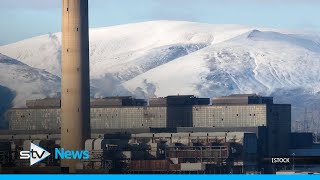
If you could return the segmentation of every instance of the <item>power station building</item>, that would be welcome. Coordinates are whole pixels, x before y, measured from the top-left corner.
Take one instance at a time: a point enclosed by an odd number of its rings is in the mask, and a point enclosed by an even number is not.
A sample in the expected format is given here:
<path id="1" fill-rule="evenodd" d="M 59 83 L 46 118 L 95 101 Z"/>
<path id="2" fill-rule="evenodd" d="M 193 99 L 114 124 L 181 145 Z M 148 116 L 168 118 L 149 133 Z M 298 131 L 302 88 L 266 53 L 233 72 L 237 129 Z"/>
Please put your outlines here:
<path id="1" fill-rule="evenodd" d="M 69 172 L 96 170 L 95 173 L 204 173 L 245 173 L 249 171 L 257 171 L 271 167 L 262 163 L 264 158 L 289 156 L 291 129 L 291 105 L 283 104 L 273 104 L 273 97 L 263 97 L 252 94 L 227 96 L 212 98 L 212 104 L 209 98 L 198 98 L 192 95 L 180 96 L 170 96 L 163 98 L 153 98 L 148 101 L 127 96 L 123 97 L 109 97 L 101 99 L 92 99 L 89 104 L 90 85 L 89 87 L 89 53 L 88 0 L 62 0 L 62 60 L 61 99 L 54 99 L 32 100 L 26 102 L 26 108 L 18 108 L 9 110 L 6 114 L 6 119 L 9 124 L 9 130 L 0 131 L 0 174 L 2 164 L 8 173 L 33 173 L 28 162 L 19 159 L 20 151 L 30 151 L 30 142 L 40 146 L 54 154 L 54 148 L 63 148 L 73 150 L 89 150 L 90 158 L 82 161 L 78 160 L 55 159 L 51 157 L 35 166 L 38 171 L 40 166 L 45 167 L 47 173 L 61 173 L 60 167 L 69 168 Z M 28 167 L 26 171 L 19 167 Z"/>
<path id="2" fill-rule="evenodd" d="M 163 98 L 153 98 L 148 101 L 127 96 L 123 97 L 111 97 L 91 100 L 91 138 L 87 139 L 84 147 L 92 153 L 92 158 L 84 163 L 85 169 L 104 169 L 108 167 L 112 170 L 110 163 L 115 161 L 123 163 L 130 167 L 130 173 L 149 173 L 160 172 L 154 169 L 160 168 L 164 172 L 186 172 L 190 168 L 190 172 L 225 173 L 229 171 L 231 166 L 238 173 L 243 173 L 243 167 L 246 171 L 258 169 L 262 158 L 289 156 L 291 127 L 291 105 L 283 104 L 273 104 L 273 97 L 263 97 L 251 94 L 247 95 L 235 95 L 213 98 L 210 102 L 210 98 L 198 98 L 192 95 L 180 96 L 170 96 Z M 0 141 L 15 143 L 15 151 L 23 146 L 23 142 L 33 142 L 37 143 L 54 142 L 55 146 L 60 146 L 60 121 L 60 99 L 28 100 L 25 108 L 11 109 L 6 114 L 6 118 L 9 123 L 9 130 L 0 134 Z"/>
<path id="3" fill-rule="evenodd" d="M 265 147 L 262 149 L 269 150 L 265 155 L 285 155 L 288 151 L 290 139 L 291 125 L 291 106 L 284 104 L 273 104 L 272 98 L 268 97 L 262 97 L 255 95 L 236 95 L 214 98 L 210 106 L 210 98 L 199 98 L 191 96 L 169 96 L 165 98 L 156 98 L 150 100 L 148 106 L 146 101 L 141 99 L 135 99 L 131 97 L 112 97 L 101 99 L 95 99 L 91 101 L 91 130 L 101 130 L 99 131 L 114 130 L 110 132 L 132 130 L 146 132 L 152 129 L 166 129 L 179 128 L 186 131 L 194 129 L 209 129 L 213 132 L 223 128 L 229 131 L 244 130 L 247 128 L 256 129 L 255 131 L 260 134 L 260 139 L 269 143 L 263 143 Z M 16 131 L 37 131 L 60 130 L 60 103 L 59 99 L 47 99 L 39 100 L 27 101 L 27 108 L 19 109 L 12 109 L 5 114 L 11 130 Z"/>
<path id="4" fill-rule="evenodd" d="M 150 99 L 149 106 L 146 106 L 146 100 L 136 99 L 129 97 L 110 97 L 102 99 L 95 99 L 91 101 L 91 129 L 134 129 L 165 128 L 188 127 L 192 127 L 192 105 L 208 105 L 211 101 L 207 98 L 197 98 L 193 96 L 169 96 L 165 98 Z M 59 99 L 46 99 L 44 100 L 35 100 L 27 102 L 27 108 L 19 109 L 13 109 L 7 112 L 6 116 L 11 130 L 58 130 L 60 127 L 60 103 Z"/>
<path id="5" fill-rule="evenodd" d="M 283 104 L 281 105 L 273 104 L 272 99 L 267 103 L 259 102 L 255 103 L 241 102 L 236 104 L 228 101 L 224 103 L 220 102 L 216 103 L 214 98 L 211 106 L 209 98 L 197 98 L 193 96 L 167 96 L 169 97 L 151 99 L 148 106 L 146 101 L 141 99 L 135 99 L 131 97 L 112 97 L 101 99 L 95 99 L 91 101 L 91 125 L 92 129 L 153 128 L 200 127 L 211 127 L 215 128 L 224 127 L 256 127 L 277 124 L 281 125 L 287 132 L 290 128 L 291 110 L 291 106 Z M 10 125 L 10 130 L 46 130 L 59 129 L 60 125 L 60 99 L 45 99 L 39 100 L 26 101 L 27 108 L 12 109 L 7 112 L 6 117 Z M 239 96 L 242 100 L 245 96 L 248 99 L 254 97 L 249 95 Z M 265 97 L 258 97 L 262 99 Z"/>

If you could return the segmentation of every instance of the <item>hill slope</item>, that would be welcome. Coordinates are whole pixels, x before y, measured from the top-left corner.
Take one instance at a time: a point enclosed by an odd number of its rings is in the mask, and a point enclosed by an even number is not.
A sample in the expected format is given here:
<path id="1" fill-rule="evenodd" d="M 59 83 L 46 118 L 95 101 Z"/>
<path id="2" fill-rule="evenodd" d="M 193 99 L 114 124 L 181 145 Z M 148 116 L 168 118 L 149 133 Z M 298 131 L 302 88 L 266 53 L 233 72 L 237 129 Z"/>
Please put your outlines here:
<path id="1" fill-rule="evenodd" d="M 120 72 L 120 78 L 127 79 L 129 75 L 123 71 L 133 71 L 139 74 L 178 57 L 186 55 L 206 46 L 224 41 L 246 32 L 249 28 L 243 26 L 233 25 L 214 25 L 186 22 L 164 21 L 154 21 L 150 22 L 122 25 L 104 28 L 90 29 L 90 47 L 91 77 L 98 78 L 103 76 L 109 72 L 116 74 Z M 24 40 L 16 43 L 0 47 L 0 52 L 4 54 L 20 61 L 30 66 L 45 70 L 55 75 L 60 76 L 61 44 L 61 33 L 55 33 Z M 148 64 L 143 68 L 137 70 L 137 66 L 144 65 L 146 60 Z"/>
<path id="2" fill-rule="evenodd" d="M 228 94 L 235 93 L 253 93 L 270 94 L 280 89 L 295 89 L 299 88 L 308 89 L 313 89 L 317 92 L 320 88 L 320 47 L 319 43 L 308 39 L 302 39 L 296 36 L 272 32 L 263 32 L 254 30 L 227 41 L 209 46 L 187 56 L 182 57 L 151 70 L 123 84 L 130 90 L 134 91 L 136 87 L 144 88 L 145 81 L 157 87 L 156 96 L 161 96 L 172 93 L 191 94 L 195 93 L 200 96 L 207 96 Z"/>
<path id="3" fill-rule="evenodd" d="M 318 35 L 304 34 L 294 34 L 280 30 L 247 27 L 238 25 L 214 25 L 188 22 L 166 21 L 153 21 L 148 22 L 93 29 L 90 30 L 90 65 L 92 96 L 102 97 L 109 95 L 127 95 L 131 94 L 141 97 L 147 97 L 164 96 L 178 94 L 193 94 L 206 97 L 236 93 L 255 93 L 275 96 L 276 102 L 293 104 L 294 120 L 302 120 L 305 109 L 318 109 L 320 89 L 320 39 Z M 27 98 L 44 97 L 56 93 L 50 89 L 60 89 L 61 33 L 56 33 L 29 39 L 0 47 L 0 52 L 22 62 L 11 66 L 15 68 L 12 73 L 8 72 L 8 65 L 2 65 L 1 71 L 8 75 L 0 77 L 0 85 L 18 93 L 13 104 L 19 106 Z M 30 89 L 31 95 L 25 93 L 20 89 Z M 20 73 L 25 74 L 26 78 L 19 77 Z M 14 83 L 10 82 L 15 77 Z M 319 110 L 313 110 L 316 114 Z"/>
<path id="4" fill-rule="evenodd" d="M 26 99 L 46 98 L 44 97 L 56 96 L 59 91 L 60 82 L 60 78 L 49 73 L 43 70 L 40 70 L 29 66 L 16 60 L 1 54 L 0 55 L 0 70 L 1 74 L 0 79 L 0 84 L 6 93 L 0 95 L 2 98 L 0 99 L 10 99 L 7 101 L 13 100 L 12 104 L 16 107 L 23 107 L 25 104 Z M 6 104 L 11 104 L 11 102 L 6 102 Z M 8 93 L 10 95 L 8 98 Z"/>

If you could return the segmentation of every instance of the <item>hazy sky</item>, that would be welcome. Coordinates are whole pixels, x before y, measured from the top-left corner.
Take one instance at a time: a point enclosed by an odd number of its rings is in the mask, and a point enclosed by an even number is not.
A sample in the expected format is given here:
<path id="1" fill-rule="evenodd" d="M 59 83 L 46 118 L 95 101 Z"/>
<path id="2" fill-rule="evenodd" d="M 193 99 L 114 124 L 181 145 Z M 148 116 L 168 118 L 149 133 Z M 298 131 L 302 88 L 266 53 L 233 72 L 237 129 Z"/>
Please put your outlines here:
<path id="1" fill-rule="evenodd" d="M 182 20 L 218 24 L 240 24 L 247 25 L 271 27 L 287 29 L 320 30 L 320 0 L 89 0 L 90 27 L 100 27 L 121 24 L 154 20 Z M 38 35 L 60 31 L 61 27 L 61 0 L 1 0 L 0 5 L 0 44 L 5 44 L 10 43 Z"/>

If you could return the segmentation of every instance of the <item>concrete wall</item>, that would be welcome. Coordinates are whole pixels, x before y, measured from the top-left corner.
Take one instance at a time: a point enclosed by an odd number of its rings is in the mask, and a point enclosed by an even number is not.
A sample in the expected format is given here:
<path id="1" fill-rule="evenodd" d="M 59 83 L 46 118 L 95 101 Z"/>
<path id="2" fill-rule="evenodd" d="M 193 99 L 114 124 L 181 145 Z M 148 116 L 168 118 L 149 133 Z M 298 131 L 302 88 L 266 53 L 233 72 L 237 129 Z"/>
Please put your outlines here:
<path id="1" fill-rule="evenodd" d="M 194 106 L 192 110 L 193 120 L 193 126 L 196 127 L 249 127 L 266 126 L 267 122 L 267 109 L 266 105 L 262 104 L 260 105 L 249 105 L 227 106 Z"/>
<path id="2" fill-rule="evenodd" d="M 91 108 L 91 129 L 111 129 L 134 128 L 163 128 L 167 127 L 167 107 L 151 107 L 147 108 L 139 107 L 124 107 L 122 108 Z M 12 109 L 7 113 L 6 117 L 9 122 L 10 126 L 10 130 L 56 130 L 60 128 L 60 109 Z"/>
<path id="3" fill-rule="evenodd" d="M 162 128 L 167 126 L 166 118 L 167 112 L 167 107 L 152 107 L 148 108 L 140 107 L 127 107 L 125 108 L 91 108 L 91 125 L 93 129 L 105 129 L 112 128 L 110 129 L 133 128 L 151 128 L 149 127 L 158 128 Z"/>
<path id="4" fill-rule="evenodd" d="M 6 117 L 9 121 L 9 126 L 10 130 L 44 130 L 59 129 L 60 127 L 60 109 L 14 109 L 7 112 Z"/>

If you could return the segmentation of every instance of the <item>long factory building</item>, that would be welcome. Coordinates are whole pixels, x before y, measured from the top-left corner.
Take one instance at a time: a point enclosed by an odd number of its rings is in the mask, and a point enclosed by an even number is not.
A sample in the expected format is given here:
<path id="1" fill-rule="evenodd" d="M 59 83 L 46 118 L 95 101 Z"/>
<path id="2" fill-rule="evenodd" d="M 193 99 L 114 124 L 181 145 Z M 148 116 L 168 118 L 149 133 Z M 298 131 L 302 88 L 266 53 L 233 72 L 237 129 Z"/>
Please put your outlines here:
<path id="1" fill-rule="evenodd" d="M 161 98 L 153 98 L 148 100 L 138 99 L 129 96 L 123 97 L 108 97 L 100 99 L 92 99 L 90 103 L 91 107 L 91 137 L 85 141 L 85 149 L 90 152 L 90 159 L 83 162 L 80 172 L 91 170 L 95 173 L 235 173 L 265 172 L 274 173 L 274 169 L 268 160 L 272 157 L 285 157 L 290 156 L 291 136 L 291 104 L 273 104 L 273 97 L 264 97 L 253 94 L 241 94 L 212 98 L 199 98 L 192 95 L 172 96 Z M 61 103 L 60 99 L 43 99 L 26 101 L 26 108 L 15 108 L 8 111 L 5 116 L 9 124 L 9 129 L 0 131 L 0 162 L 4 164 L 3 168 L 6 173 L 25 172 L 30 172 L 30 168 L 25 171 L 12 167 L 28 167 L 28 162 L 18 159 L 20 150 L 29 150 L 31 142 L 51 151 L 56 147 L 61 147 L 61 140 L 60 111 Z M 45 163 L 48 171 L 55 172 L 50 167 L 59 167 L 60 161 L 49 158 Z M 57 168 L 57 174 L 61 171 Z"/>
<path id="2" fill-rule="evenodd" d="M 152 132 L 159 129 L 163 132 L 170 132 L 174 129 L 177 129 L 173 132 L 202 132 L 206 131 L 210 132 L 229 131 L 227 132 L 242 131 L 246 132 L 248 128 L 254 129 L 255 133 L 259 136 L 261 146 L 260 147 L 264 154 L 269 156 L 278 155 L 286 155 L 289 149 L 291 128 L 291 105 L 285 104 L 273 104 L 273 97 L 263 97 L 253 94 L 234 95 L 213 98 L 211 103 L 209 98 L 198 98 L 192 95 L 178 96 L 170 96 L 163 98 L 154 98 L 147 101 L 130 97 L 111 97 L 91 100 L 91 128 L 92 132 L 107 133 L 121 131 L 139 133 L 148 132 Z M 26 102 L 27 108 L 12 109 L 7 112 L 6 118 L 9 123 L 9 130 L 17 132 L 60 132 L 60 99 L 46 99 L 42 100 L 31 100 Z"/>

